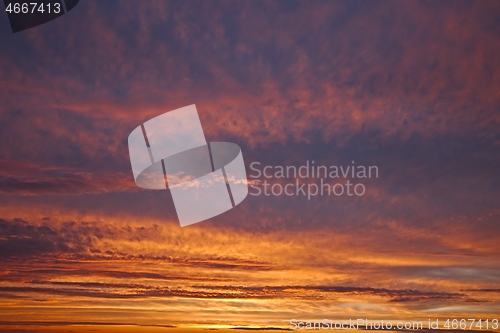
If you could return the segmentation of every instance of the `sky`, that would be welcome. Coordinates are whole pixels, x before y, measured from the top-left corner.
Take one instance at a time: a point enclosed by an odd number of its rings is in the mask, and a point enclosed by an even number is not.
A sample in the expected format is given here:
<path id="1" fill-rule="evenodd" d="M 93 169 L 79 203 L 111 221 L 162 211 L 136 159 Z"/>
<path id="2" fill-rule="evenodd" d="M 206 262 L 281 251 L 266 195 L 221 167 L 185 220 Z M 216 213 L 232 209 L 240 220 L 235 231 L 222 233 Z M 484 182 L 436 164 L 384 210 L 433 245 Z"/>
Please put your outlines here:
<path id="1" fill-rule="evenodd" d="M 500 319 L 500 3 L 496 1 L 282 1 L 110 1 L 82 0 L 72 11 L 46 24 L 14 34 L 9 30 L 6 14 L 0 17 L 0 332 L 167 332 L 263 330 L 290 330 L 290 320 L 346 320 L 359 318 L 397 322 L 439 320 L 441 324 L 450 318 Z M 232 210 L 192 226 L 180 227 L 170 191 L 146 190 L 134 184 L 127 144 L 128 135 L 136 127 L 155 116 L 195 103 L 207 141 L 233 142 L 240 146 L 250 180 L 261 180 L 249 166 L 302 166 L 308 162 L 326 166 L 378 166 L 378 177 L 349 180 L 364 184 L 366 191 L 362 196 L 251 195 Z M 283 185 L 297 180 L 272 178 L 269 182 Z M 320 182 L 317 178 L 299 180 L 306 185 Z M 324 179 L 333 185 L 346 179 Z"/>

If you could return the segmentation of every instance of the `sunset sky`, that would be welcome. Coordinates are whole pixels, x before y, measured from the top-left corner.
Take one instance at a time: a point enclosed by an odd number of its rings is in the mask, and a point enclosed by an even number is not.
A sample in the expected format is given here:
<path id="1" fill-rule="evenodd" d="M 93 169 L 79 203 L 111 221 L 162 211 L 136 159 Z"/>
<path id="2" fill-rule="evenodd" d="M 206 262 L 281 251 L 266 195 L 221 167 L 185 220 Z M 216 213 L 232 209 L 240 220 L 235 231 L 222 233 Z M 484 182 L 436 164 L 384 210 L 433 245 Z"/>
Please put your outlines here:
<path id="1" fill-rule="evenodd" d="M 82 0 L 72 11 L 50 22 L 16 34 L 9 30 L 6 13 L 0 14 L 0 332 L 187 332 L 210 329 L 222 331 L 290 329 L 289 320 L 356 319 L 419 321 L 454 318 L 500 319 L 500 1 L 336 1 L 332 0 L 130 1 Z M 133 129 L 157 115 L 195 103 L 207 141 L 230 141 L 240 145 L 248 176 L 251 163 L 299 167 L 309 161 L 325 166 L 376 165 L 379 177 L 363 180 L 367 192 L 362 196 L 248 196 L 241 204 L 224 214 L 181 229 L 170 191 L 144 190 L 134 184 L 126 138 Z"/>

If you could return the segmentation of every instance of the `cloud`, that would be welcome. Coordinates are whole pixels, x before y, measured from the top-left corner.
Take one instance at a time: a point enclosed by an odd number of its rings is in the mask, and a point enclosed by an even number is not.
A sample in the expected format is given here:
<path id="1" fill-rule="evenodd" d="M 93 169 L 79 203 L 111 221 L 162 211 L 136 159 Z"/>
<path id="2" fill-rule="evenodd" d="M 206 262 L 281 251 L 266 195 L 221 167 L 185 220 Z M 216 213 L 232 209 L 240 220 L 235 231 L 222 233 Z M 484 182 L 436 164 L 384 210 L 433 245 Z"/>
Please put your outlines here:
<path id="1" fill-rule="evenodd" d="M 230 329 L 235 330 L 239 330 L 258 331 L 292 331 L 291 329 L 275 327 L 233 327 Z"/>
<path id="2" fill-rule="evenodd" d="M 407 140 L 415 133 L 429 137 L 451 133 L 464 135 L 473 133 L 493 139 L 498 118 L 494 111 L 500 102 L 496 93 L 499 84 L 498 59 L 494 55 L 500 44 L 498 37 L 488 32 L 497 30 L 494 3 L 468 5 L 461 3 L 450 12 L 445 5 L 430 9 L 426 4 L 369 4 L 362 2 L 332 4 L 322 2 L 285 9 L 275 3 L 259 6 L 220 4 L 214 7 L 199 3 L 199 10 L 193 11 L 190 4 L 178 5 L 162 2 L 153 2 L 140 6 L 120 5 L 121 17 L 110 18 L 110 5 L 83 4 L 71 22 L 58 20 L 54 25 L 32 30 L 21 37 L 38 61 L 28 77 L 25 69 L 31 60 L 29 53 L 4 52 L 2 62 L 13 65 L 4 71 L 5 103 L 3 115 L 15 109 L 60 109 L 85 118 L 87 123 L 76 124 L 77 132 L 63 129 L 74 124 L 61 122 L 70 117 L 49 113 L 52 122 L 42 122 L 47 130 L 77 144 L 75 133 L 95 149 L 118 148 L 111 135 L 125 135 L 136 125 L 157 114 L 185 105 L 187 100 L 197 103 L 207 135 L 216 139 L 229 135 L 238 137 L 253 146 L 279 142 L 308 140 L 311 132 L 318 133 L 322 140 L 344 142 L 354 134 L 368 130 L 387 139 L 399 134 Z M 111 121 L 114 125 L 112 132 L 99 134 L 99 128 Z M 35 118 L 42 118 L 29 111 L 24 118 Z M 85 135 L 90 127 L 97 127 L 92 132 L 96 137 Z M 80 29 L 82 22 L 92 22 L 87 29 Z M 57 73 L 46 69 L 52 66 L 62 69 Z M 47 28 L 58 38 L 48 39 Z M 17 45 L 21 42 L 9 36 L 9 42 Z"/>
<path id="3" fill-rule="evenodd" d="M 354 314 L 426 317 L 430 311 L 451 311 L 454 315 L 475 313 L 484 317 L 500 311 L 498 295 L 498 143 L 500 72 L 499 4 L 495 2 L 428 3 L 424 2 L 301 2 L 190 2 L 151 1 L 139 4 L 82 2 L 69 15 L 21 34 L 5 34 L 3 43 L 10 46 L 0 52 L 0 246 L 0 287 L 8 305 L 3 311 L 9 320 L 26 323 L 25 310 L 32 306 L 31 322 L 80 322 L 79 318 L 100 318 L 104 322 L 144 324 L 148 321 L 180 327 L 190 321 L 216 328 L 254 323 L 266 315 L 271 327 L 280 327 L 280 320 L 300 309 L 305 315 Z M 248 197 L 240 206 L 220 216 L 189 228 L 179 228 L 168 191 L 155 192 L 138 189 L 133 182 L 126 142 L 130 130 L 154 116 L 196 102 L 207 141 L 230 141 L 241 145 L 247 166 L 254 160 L 270 165 L 301 165 L 308 159 L 324 165 L 347 165 L 352 162 L 379 166 L 380 178 L 368 181 L 366 196 L 359 198 Z"/>
<path id="4" fill-rule="evenodd" d="M 38 221 L 22 220 L 0 220 L 2 267 L 0 274 L 0 298 L 12 305 L 6 311 L 14 311 L 18 308 L 43 303 L 46 308 L 59 313 L 51 304 L 77 304 L 82 307 L 79 311 L 91 311 L 88 318 L 101 318 L 100 308 L 132 308 L 115 312 L 116 323 L 183 325 L 185 316 L 184 308 L 192 315 L 219 318 L 223 321 L 199 319 L 195 322 L 213 325 L 235 323 L 232 318 L 234 307 L 251 318 L 254 311 L 266 306 L 269 320 L 292 316 L 298 307 L 304 309 L 304 315 L 336 313 L 352 316 L 365 307 L 401 314 L 405 313 L 422 314 L 430 308 L 452 306 L 474 307 L 483 311 L 497 308 L 500 303 L 494 294 L 469 289 L 473 284 L 480 289 L 493 289 L 495 281 L 487 279 L 488 274 L 499 274 L 486 255 L 481 258 L 482 265 L 475 264 L 477 256 L 430 255 L 425 253 L 375 252 L 373 248 L 360 246 L 365 241 L 358 239 L 359 246 L 355 246 L 355 238 L 347 234 L 294 233 L 290 232 L 256 233 L 235 232 L 207 225 L 187 229 L 168 224 L 114 219 L 95 221 L 66 221 L 48 217 Z M 155 308 L 174 313 L 168 320 L 132 321 L 139 308 L 143 317 Z M 345 248 L 344 242 L 352 244 Z M 32 319 L 37 322 L 37 314 Z"/>
<path id="5" fill-rule="evenodd" d="M 28 285 L 16 286 L 0 286 L 0 293 L 7 297 L 11 295 L 47 294 L 74 297 L 119 298 L 134 298 L 157 297 L 167 298 L 174 297 L 222 299 L 289 299 L 324 300 L 331 299 L 338 295 L 375 296 L 383 298 L 390 302 L 427 302 L 434 301 L 463 302 L 472 300 L 463 293 L 429 292 L 414 290 L 393 290 L 363 287 L 325 286 L 260 286 L 256 287 L 223 285 L 209 285 L 199 284 L 182 287 L 178 285 L 170 286 L 158 286 L 143 284 L 97 283 L 32 281 Z M 98 275 L 123 279 L 132 278 L 142 278 L 158 280 L 164 280 L 164 277 L 153 274 L 132 274 L 128 272 L 104 272 Z M 74 275 L 85 276 L 81 271 Z"/>
<path id="6" fill-rule="evenodd" d="M 15 323 L 7 321 L 0 321 L 0 325 L 11 326 L 39 326 L 43 327 L 52 326 L 105 326 L 133 326 L 148 327 L 171 328 L 177 327 L 173 325 L 139 325 L 134 323 L 128 322 L 122 323 L 116 322 L 112 322 L 74 321 L 23 321 Z"/>

